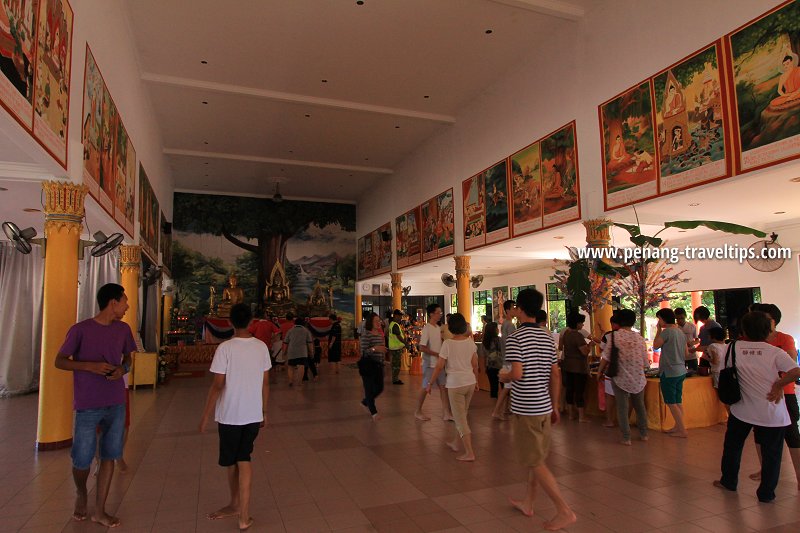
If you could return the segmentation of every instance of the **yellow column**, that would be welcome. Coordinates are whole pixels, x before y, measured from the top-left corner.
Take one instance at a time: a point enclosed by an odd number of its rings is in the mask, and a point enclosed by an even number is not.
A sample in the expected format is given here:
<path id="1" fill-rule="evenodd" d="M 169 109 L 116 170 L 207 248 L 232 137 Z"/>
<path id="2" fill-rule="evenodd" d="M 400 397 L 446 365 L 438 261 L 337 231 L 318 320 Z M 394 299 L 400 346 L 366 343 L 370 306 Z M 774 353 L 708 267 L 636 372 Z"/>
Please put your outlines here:
<path id="1" fill-rule="evenodd" d="M 171 291 L 164 294 L 163 313 L 162 320 L 162 344 L 167 344 L 167 335 L 171 328 L 171 320 L 173 304 L 173 297 Z"/>
<path id="2" fill-rule="evenodd" d="M 610 229 L 611 221 L 604 218 L 592 219 L 583 221 L 586 231 L 587 248 L 601 248 L 610 246 Z M 608 304 L 594 310 L 592 318 L 592 329 L 591 333 L 593 337 L 599 337 L 611 329 L 610 319 L 614 310 Z"/>
<path id="3" fill-rule="evenodd" d="M 36 449 L 42 450 L 59 449 L 72 444 L 73 373 L 55 369 L 54 361 L 70 327 L 75 323 L 77 311 L 78 267 L 78 249 L 84 213 L 84 200 L 87 190 L 85 186 L 62 181 L 46 181 L 41 184 L 46 197 L 44 234 L 46 241 L 44 284 L 42 340 Z"/>
<path id="4" fill-rule="evenodd" d="M 129 308 L 122 320 L 130 326 L 135 339 L 139 330 L 138 312 L 139 302 L 139 289 L 141 266 L 141 247 L 136 245 L 124 245 L 120 247 L 120 262 L 121 284 L 125 290 L 125 293 L 128 299 Z"/>
<path id="5" fill-rule="evenodd" d="M 362 315 L 362 296 L 359 292 L 355 296 L 355 305 L 354 312 L 355 316 L 354 321 L 354 327 L 358 328 L 363 318 Z"/>
<path id="6" fill-rule="evenodd" d="M 470 286 L 470 256 L 454 256 L 456 268 L 457 308 L 459 313 L 462 314 L 469 324 L 471 320 L 472 302 Z"/>
<path id="7" fill-rule="evenodd" d="M 398 309 L 402 310 L 402 273 L 391 273 L 392 305 L 393 310 Z"/>

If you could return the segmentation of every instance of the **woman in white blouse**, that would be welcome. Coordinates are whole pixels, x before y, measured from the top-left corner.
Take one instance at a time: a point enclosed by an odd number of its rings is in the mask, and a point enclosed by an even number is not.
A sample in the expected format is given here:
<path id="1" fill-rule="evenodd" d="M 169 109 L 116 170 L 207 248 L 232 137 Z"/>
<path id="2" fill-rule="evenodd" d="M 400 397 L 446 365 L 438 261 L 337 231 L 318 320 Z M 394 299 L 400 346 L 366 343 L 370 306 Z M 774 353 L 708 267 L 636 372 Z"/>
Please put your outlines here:
<path id="1" fill-rule="evenodd" d="M 475 461 L 475 456 L 472 444 L 471 433 L 467 420 L 468 409 L 473 394 L 478 388 L 477 378 L 478 368 L 477 352 L 475 342 L 468 334 L 468 328 L 465 318 L 459 312 L 448 317 L 447 326 L 453 337 L 444 341 L 441 348 L 437 365 L 426 389 L 427 393 L 431 392 L 431 383 L 435 383 L 440 373 L 446 370 L 446 387 L 457 432 L 452 441 L 448 441 L 446 445 L 456 452 L 460 451 L 459 436 L 464 448 L 464 453 L 456 458 L 461 461 Z"/>

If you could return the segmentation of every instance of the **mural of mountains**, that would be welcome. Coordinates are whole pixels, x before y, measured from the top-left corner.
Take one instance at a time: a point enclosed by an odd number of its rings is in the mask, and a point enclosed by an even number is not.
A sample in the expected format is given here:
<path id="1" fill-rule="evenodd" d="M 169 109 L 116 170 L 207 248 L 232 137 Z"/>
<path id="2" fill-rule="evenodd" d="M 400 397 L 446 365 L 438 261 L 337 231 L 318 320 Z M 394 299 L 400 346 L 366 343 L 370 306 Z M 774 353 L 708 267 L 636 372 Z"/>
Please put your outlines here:
<path id="1" fill-rule="evenodd" d="M 334 267 L 336 263 L 342 259 L 336 252 L 334 252 L 325 256 L 321 256 L 317 254 L 310 256 L 304 256 L 292 262 L 295 266 L 302 266 L 303 270 L 308 273 L 320 271 L 326 271 Z"/>

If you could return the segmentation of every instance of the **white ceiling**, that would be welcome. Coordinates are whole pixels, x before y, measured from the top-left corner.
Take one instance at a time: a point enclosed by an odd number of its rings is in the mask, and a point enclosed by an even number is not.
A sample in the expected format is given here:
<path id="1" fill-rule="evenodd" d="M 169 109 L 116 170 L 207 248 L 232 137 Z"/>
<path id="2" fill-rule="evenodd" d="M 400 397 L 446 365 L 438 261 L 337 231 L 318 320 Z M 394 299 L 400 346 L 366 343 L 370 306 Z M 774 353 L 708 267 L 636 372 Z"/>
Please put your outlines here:
<path id="1" fill-rule="evenodd" d="M 427 138 L 454 123 L 460 110 L 555 33 L 574 26 L 590 0 L 365 0 L 361 6 L 354 0 L 237 0 L 235 9 L 216 0 L 194 0 L 188 10 L 186 2 L 175 0 L 140 0 L 126 3 L 144 80 L 148 85 L 177 189 L 272 195 L 274 178 L 285 178 L 280 191 L 286 196 L 355 202 L 371 183 L 391 175 L 392 169 Z"/>

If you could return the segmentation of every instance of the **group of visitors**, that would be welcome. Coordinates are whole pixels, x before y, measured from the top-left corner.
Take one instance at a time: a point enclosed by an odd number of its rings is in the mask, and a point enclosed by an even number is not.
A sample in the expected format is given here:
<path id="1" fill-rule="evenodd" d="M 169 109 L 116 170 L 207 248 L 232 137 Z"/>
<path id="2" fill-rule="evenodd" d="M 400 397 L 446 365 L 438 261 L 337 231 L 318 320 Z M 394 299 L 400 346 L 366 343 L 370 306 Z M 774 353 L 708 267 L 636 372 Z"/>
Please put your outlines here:
<path id="1" fill-rule="evenodd" d="M 508 324 L 499 337 L 495 323 L 487 323 L 481 345 L 476 347 L 465 318 L 457 312 L 447 318 L 447 337 L 439 323 L 443 311 L 435 303 L 427 308 L 428 320 L 420 335 L 419 347 L 424 359 L 422 389 L 414 415 L 419 421 L 431 420 L 421 411 L 426 398 L 436 386 L 442 393 L 443 420 L 454 420 L 455 434 L 446 442 L 460 461 L 476 461 L 468 419 L 469 404 L 478 386 L 478 374 L 485 371 L 490 378 L 491 394 L 503 402 L 501 391 L 506 389 L 513 429 L 513 452 L 529 474 L 525 496 L 509 502 L 526 516 L 532 516 L 537 488 L 541 487 L 555 505 L 555 515 L 543 525 L 548 531 L 566 527 L 577 521 L 545 462 L 551 446 L 551 426 L 560 421 L 559 403 L 563 377 L 569 416 L 585 421 L 584 387 L 588 376 L 587 346 L 600 345 L 599 379 L 610 384 L 624 445 L 631 445 L 628 404 L 634 405 L 640 440 L 648 441 L 647 415 L 644 402 L 645 370 L 651 363 L 644 339 L 632 329 L 638 317 L 630 310 L 621 309 L 612 316 L 612 330 L 598 340 L 581 334 L 583 317 L 572 315 L 557 344 L 564 351 L 561 362 L 553 335 L 546 328 L 547 316 L 542 312 L 543 295 L 534 289 L 524 289 L 505 309 Z M 659 309 L 654 347 L 662 352 L 659 361 L 661 392 L 675 420 L 672 436 L 687 437 L 681 397 L 686 372 L 695 368 L 687 354 L 700 354 L 719 387 L 728 386 L 735 367 L 741 399 L 731 404 L 721 463 L 722 476 L 713 485 L 726 490 L 736 491 L 742 451 L 749 432 L 753 429 L 762 468 L 749 476 L 760 481 L 756 496 L 762 503 L 774 500 L 785 440 L 800 484 L 800 439 L 794 382 L 800 378 L 793 338 L 776 330 L 781 318 L 780 310 L 772 304 L 755 304 L 740 320 L 741 336 L 726 344 L 719 325 L 711 322 L 706 308 L 695 309 L 694 318 L 705 321 L 696 338 L 686 325 L 683 310 Z M 118 527 L 119 519 L 106 513 L 105 507 L 116 461 L 122 457 L 125 404 L 123 376 L 128 372 L 135 344 L 129 327 L 121 320 L 128 307 L 123 287 L 110 283 L 98 291 L 99 314 L 72 327 L 56 359 L 56 368 L 74 372 L 75 424 L 72 457 L 77 496 L 73 516 L 78 521 L 88 518 L 87 485 L 89 467 L 99 446 L 100 463 L 93 520 L 107 527 Z M 218 347 L 210 369 L 213 379 L 198 429 L 205 431 L 213 410 L 218 429 L 220 466 L 226 467 L 231 501 L 208 516 L 211 520 L 235 516 L 242 531 L 253 524 L 249 511 L 252 472 L 250 461 L 254 440 L 267 422 L 270 371 L 274 362 L 247 306 L 238 303 L 230 309 L 235 336 Z M 361 339 L 361 357 L 358 364 L 364 388 L 363 404 L 375 420 L 379 419 L 375 401 L 383 390 L 385 357 L 398 346 L 388 342 L 378 315 L 369 315 Z M 285 350 L 294 386 L 299 386 L 300 367 L 313 353 L 313 339 L 303 320 L 298 319 L 281 337 L 281 350 Z M 494 413 L 505 415 L 504 406 L 495 406 Z M 406 341 L 401 331 L 397 340 Z"/>

